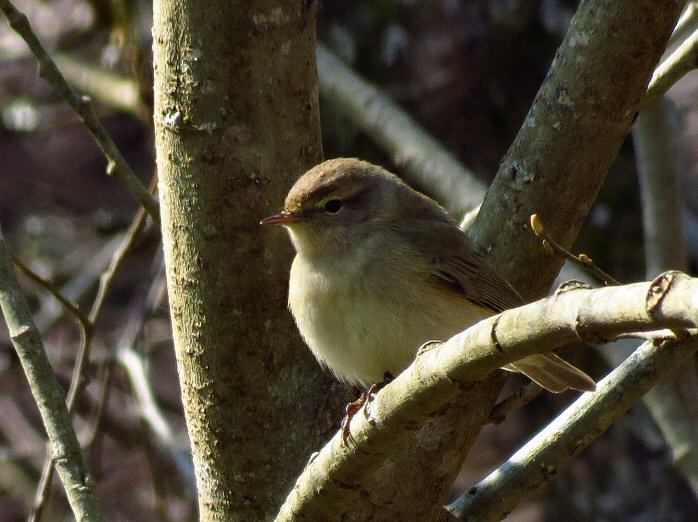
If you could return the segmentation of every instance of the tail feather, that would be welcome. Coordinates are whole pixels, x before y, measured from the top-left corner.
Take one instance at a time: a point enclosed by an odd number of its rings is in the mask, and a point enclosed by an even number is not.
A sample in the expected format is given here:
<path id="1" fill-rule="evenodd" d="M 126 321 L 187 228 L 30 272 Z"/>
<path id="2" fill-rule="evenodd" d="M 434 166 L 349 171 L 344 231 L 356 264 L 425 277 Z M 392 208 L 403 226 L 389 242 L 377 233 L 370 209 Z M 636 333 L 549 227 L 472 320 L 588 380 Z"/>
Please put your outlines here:
<path id="1" fill-rule="evenodd" d="M 510 364 L 505 369 L 516 371 L 522 373 L 545 389 L 554 393 L 560 393 L 570 389 L 582 391 L 594 391 L 596 383 L 592 378 L 582 371 L 556 355 L 551 353 L 532 355 Z"/>

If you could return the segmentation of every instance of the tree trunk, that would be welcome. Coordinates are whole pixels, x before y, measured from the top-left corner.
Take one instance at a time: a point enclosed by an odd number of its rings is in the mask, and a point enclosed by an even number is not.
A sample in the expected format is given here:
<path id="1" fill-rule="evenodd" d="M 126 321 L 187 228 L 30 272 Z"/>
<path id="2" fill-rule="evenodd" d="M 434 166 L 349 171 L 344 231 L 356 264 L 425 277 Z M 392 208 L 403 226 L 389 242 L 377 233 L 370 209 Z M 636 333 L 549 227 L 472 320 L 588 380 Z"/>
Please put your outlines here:
<path id="1" fill-rule="evenodd" d="M 291 246 L 281 231 L 260 229 L 258 220 L 280 209 L 286 191 L 300 174 L 322 159 L 315 59 L 315 12 L 306 1 L 229 1 L 155 0 L 154 9 L 155 126 L 164 247 L 170 305 L 181 390 L 194 459 L 201 520 L 263 520 L 271 517 L 309 456 L 336 427 L 339 402 L 344 400 L 302 345 L 285 303 Z"/>

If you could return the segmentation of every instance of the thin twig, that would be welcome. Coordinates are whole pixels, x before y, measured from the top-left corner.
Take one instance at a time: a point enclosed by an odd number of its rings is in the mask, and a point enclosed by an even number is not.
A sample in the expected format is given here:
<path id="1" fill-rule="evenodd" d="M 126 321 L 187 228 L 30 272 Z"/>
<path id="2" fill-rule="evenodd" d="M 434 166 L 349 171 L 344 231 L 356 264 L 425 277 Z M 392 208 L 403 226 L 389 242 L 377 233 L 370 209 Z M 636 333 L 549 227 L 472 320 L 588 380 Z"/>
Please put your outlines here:
<path id="1" fill-rule="evenodd" d="M 85 438 L 84 447 L 92 447 L 95 443 L 97 437 L 101 431 L 106 410 L 109 399 L 112 380 L 116 361 L 114 357 L 109 357 L 105 362 L 102 369 L 101 383 L 99 386 L 100 392 L 97 401 L 97 409 L 90 423 L 90 428 L 85 430 L 89 435 Z"/>
<path id="2" fill-rule="evenodd" d="M 147 215 L 145 210 L 141 208 L 128 230 L 121 244 L 113 254 L 111 262 L 100 278 L 100 283 L 88 319 L 91 324 L 95 324 L 103 306 L 106 297 L 118 272 L 127 256 L 133 247 L 145 224 Z M 86 384 L 83 374 L 88 362 L 93 331 L 89 330 L 82 336 L 68 394 L 67 401 L 68 410 L 72 413 L 77 396 Z M 38 484 L 28 522 L 39 522 L 45 505 L 48 500 L 50 491 L 49 487 L 53 478 L 53 464 L 49 458 L 44 463 L 40 480 Z M 150 185 L 153 191 L 156 184 L 156 175 Z"/>
<path id="3" fill-rule="evenodd" d="M 19 270 L 23 274 L 50 293 L 69 313 L 75 317 L 80 327 L 86 331 L 92 331 L 94 325 L 84 313 L 80 310 L 78 306 L 65 297 L 57 287 L 52 283 L 33 271 L 14 255 L 11 255 L 12 259 L 15 265 Z"/>
<path id="4" fill-rule="evenodd" d="M 95 252 L 91 252 L 89 256 L 90 262 L 58 289 L 67 300 L 73 302 L 81 302 L 94 287 L 100 276 L 110 262 L 117 248 L 123 240 L 125 232 L 116 234 Z M 63 310 L 60 304 L 48 299 L 42 302 L 34 315 L 36 324 L 40 331 L 48 331 L 61 316 Z"/>
<path id="5" fill-rule="evenodd" d="M 63 391 L 58 383 L 42 343 L 40 335 L 34 324 L 27 304 L 17 280 L 13 264 L 3 238 L 0 232 L 0 304 L 10 333 L 10 337 L 20 360 L 43 421 L 48 437 L 52 452 L 51 458 L 56 467 L 65 489 L 68 500 L 77 520 L 102 520 L 101 510 L 84 466 L 80 448 L 65 401 Z"/>
<path id="6" fill-rule="evenodd" d="M 0 8 L 4 13 L 10 25 L 25 41 L 38 61 L 39 67 L 39 74 L 57 90 L 78 115 L 88 129 L 108 160 L 107 173 L 118 179 L 144 207 L 155 223 L 159 223 L 159 205 L 135 174 L 100 121 L 88 96 L 81 96 L 70 86 L 33 31 L 26 15 L 17 10 L 9 0 L 0 0 Z"/>
<path id="7" fill-rule="evenodd" d="M 621 284 L 620 282 L 602 270 L 593 263 L 592 259 L 585 254 L 581 254 L 576 256 L 563 247 L 548 235 L 544 227 L 542 220 L 538 214 L 532 214 L 530 217 L 530 225 L 535 234 L 542 239 L 544 248 L 552 253 L 555 253 L 568 260 L 578 265 L 587 272 L 601 280 L 607 286 L 616 286 Z"/>

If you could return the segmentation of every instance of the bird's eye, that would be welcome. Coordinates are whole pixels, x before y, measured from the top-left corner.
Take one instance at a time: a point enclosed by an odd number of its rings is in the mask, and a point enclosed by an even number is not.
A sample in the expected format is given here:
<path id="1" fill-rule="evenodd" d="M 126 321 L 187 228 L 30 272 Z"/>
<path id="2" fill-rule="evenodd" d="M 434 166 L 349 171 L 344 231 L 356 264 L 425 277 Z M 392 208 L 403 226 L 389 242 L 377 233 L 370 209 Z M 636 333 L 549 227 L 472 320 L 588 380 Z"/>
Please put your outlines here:
<path id="1" fill-rule="evenodd" d="M 327 213 L 334 214 L 338 213 L 341 209 L 343 204 L 341 200 L 337 199 L 329 199 L 324 205 L 324 209 Z"/>

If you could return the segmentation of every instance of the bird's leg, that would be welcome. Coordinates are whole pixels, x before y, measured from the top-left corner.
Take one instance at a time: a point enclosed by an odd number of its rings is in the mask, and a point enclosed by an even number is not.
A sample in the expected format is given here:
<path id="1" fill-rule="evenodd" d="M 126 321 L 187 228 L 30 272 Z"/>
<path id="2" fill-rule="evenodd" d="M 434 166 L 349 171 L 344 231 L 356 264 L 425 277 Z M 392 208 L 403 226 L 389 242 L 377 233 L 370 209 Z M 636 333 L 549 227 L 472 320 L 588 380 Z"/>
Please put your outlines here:
<path id="1" fill-rule="evenodd" d="M 345 415 L 341 423 L 342 441 L 346 446 L 350 440 L 353 440 L 350 429 L 351 420 L 354 416 L 362 407 L 366 401 L 365 397 L 366 393 L 364 391 L 358 399 L 347 404 L 345 408 Z"/>
<path id="2" fill-rule="evenodd" d="M 342 440 L 346 445 L 352 438 L 350 427 L 351 421 L 356 414 L 364 407 L 364 416 L 370 421 L 369 414 L 369 406 L 375 395 L 386 385 L 394 379 L 393 375 L 389 372 L 385 371 L 383 381 L 372 384 L 367 391 L 363 392 L 357 400 L 347 404 L 345 411 L 345 416 L 341 422 Z"/>
<path id="3" fill-rule="evenodd" d="M 393 380 L 394 376 L 389 372 L 385 372 L 383 378 L 383 382 L 373 383 L 366 393 L 364 411 L 364 415 L 370 422 L 370 404 L 373 400 L 375 396 L 379 391 Z"/>
<path id="4" fill-rule="evenodd" d="M 506 416 L 524 406 L 535 398 L 539 394 L 543 391 L 543 388 L 534 382 L 530 382 L 520 388 L 512 395 L 495 404 L 490 414 L 488 422 L 497 425 L 504 421 Z"/>

